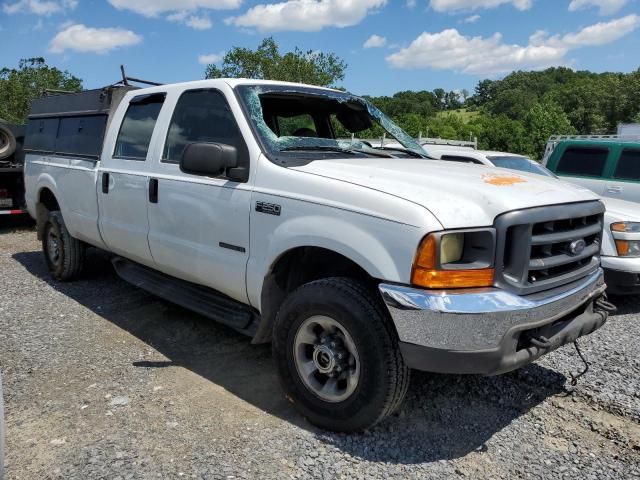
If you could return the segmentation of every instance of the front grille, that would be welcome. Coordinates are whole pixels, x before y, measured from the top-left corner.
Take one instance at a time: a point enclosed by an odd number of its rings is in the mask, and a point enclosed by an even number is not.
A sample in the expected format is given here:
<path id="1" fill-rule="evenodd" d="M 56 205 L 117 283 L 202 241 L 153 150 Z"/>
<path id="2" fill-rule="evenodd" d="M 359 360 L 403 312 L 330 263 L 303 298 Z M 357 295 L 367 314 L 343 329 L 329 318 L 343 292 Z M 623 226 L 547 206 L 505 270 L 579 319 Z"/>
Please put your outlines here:
<path id="1" fill-rule="evenodd" d="M 599 267 L 599 256 L 602 236 L 604 205 L 600 202 L 588 202 L 523 210 L 508 213 L 498 218 L 496 224 L 498 238 L 496 260 L 496 281 L 499 286 L 521 294 L 533 293 L 570 283 L 591 273 Z"/>

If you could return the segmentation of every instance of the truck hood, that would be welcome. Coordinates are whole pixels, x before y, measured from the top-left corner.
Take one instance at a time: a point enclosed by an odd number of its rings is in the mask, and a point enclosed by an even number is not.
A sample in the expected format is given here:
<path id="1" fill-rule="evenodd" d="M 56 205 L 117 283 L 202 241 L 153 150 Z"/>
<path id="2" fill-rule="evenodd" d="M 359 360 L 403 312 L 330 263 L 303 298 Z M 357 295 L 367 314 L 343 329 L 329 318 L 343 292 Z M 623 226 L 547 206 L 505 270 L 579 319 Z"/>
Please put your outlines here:
<path id="1" fill-rule="evenodd" d="M 420 205 L 429 210 L 445 228 L 460 228 L 486 226 L 492 225 L 496 216 L 512 210 L 574 202 L 599 200 L 598 196 L 586 188 L 567 184 L 556 179 L 502 169 L 443 161 L 420 159 L 380 158 L 351 158 L 347 159 L 330 159 L 314 161 L 302 166 L 290 167 L 295 170 L 325 177 L 376 190 Z"/>
<path id="2" fill-rule="evenodd" d="M 606 223 L 611 223 L 621 221 L 627 221 L 640 222 L 640 206 L 638 203 L 626 201 L 618 199 L 606 197 L 602 197 L 601 200 L 605 204 L 606 210 L 605 217 Z"/>

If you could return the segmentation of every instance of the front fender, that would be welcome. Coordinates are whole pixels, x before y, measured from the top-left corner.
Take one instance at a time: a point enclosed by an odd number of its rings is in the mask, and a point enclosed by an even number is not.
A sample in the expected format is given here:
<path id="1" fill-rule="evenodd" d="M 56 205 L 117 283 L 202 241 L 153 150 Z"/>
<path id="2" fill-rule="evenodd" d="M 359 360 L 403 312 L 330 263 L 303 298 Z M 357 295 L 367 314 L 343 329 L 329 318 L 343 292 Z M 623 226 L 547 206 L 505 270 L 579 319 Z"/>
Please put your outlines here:
<path id="1" fill-rule="evenodd" d="M 282 209 L 295 214 L 275 221 L 273 216 L 252 213 L 251 256 L 248 263 L 247 276 L 248 296 L 252 305 L 260 311 L 261 297 L 264 280 L 280 258 L 290 250 L 301 247 L 320 247 L 337 253 L 349 259 L 358 265 L 372 277 L 390 282 L 409 283 L 411 268 L 416 249 L 426 232 L 421 228 L 352 212 L 348 212 L 317 205 L 311 208 L 316 211 L 298 215 L 292 207 Z"/>

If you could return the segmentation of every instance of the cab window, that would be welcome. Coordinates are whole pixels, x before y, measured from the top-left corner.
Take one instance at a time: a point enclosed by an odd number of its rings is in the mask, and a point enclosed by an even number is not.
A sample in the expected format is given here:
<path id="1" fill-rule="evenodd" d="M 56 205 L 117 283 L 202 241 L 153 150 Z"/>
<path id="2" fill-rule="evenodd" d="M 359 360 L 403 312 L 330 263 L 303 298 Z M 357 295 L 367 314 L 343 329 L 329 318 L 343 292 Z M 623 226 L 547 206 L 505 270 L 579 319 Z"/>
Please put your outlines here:
<path id="1" fill-rule="evenodd" d="M 564 152 L 556 167 L 556 173 L 561 174 L 594 177 L 602 177 L 607 161 L 609 150 L 604 148 L 569 147 Z"/>
<path id="2" fill-rule="evenodd" d="M 157 94 L 145 95 L 133 98 L 130 102 L 119 132 L 114 152 L 114 157 L 123 159 L 144 161 L 146 159 L 154 129 L 161 109 L 165 99 L 165 93 Z"/>
<path id="3" fill-rule="evenodd" d="M 627 149 L 629 148 L 623 150 L 617 164 L 614 176 L 616 179 L 636 181 L 640 181 L 640 149 Z"/>
<path id="4" fill-rule="evenodd" d="M 192 143 L 217 143 L 235 146 L 238 152 L 238 165 L 248 167 L 248 150 L 230 107 L 225 97 L 220 91 L 213 89 L 188 90 L 182 94 L 176 105 L 169 128 L 165 144 L 162 161 L 166 163 L 179 163 L 186 147 Z"/>

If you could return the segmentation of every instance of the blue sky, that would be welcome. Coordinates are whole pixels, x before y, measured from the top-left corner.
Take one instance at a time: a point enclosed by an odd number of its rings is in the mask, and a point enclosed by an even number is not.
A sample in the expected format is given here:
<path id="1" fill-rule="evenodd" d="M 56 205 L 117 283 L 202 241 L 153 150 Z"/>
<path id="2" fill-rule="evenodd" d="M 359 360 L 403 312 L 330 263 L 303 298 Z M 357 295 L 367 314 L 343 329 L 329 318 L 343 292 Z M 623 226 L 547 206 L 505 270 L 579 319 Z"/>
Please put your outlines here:
<path id="1" fill-rule="evenodd" d="M 640 0 L 349 0 L 76 0 L 0 0 L 0 66 L 15 66 L 22 57 L 44 56 L 50 64 L 69 71 L 83 79 L 87 88 L 99 87 L 117 80 L 120 64 L 124 64 L 130 75 L 166 82 L 193 80 L 203 78 L 205 60 L 216 60 L 233 46 L 255 48 L 264 36 L 273 35 L 284 51 L 296 47 L 337 53 L 349 64 L 347 75 L 342 85 L 357 94 L 388 95 L 398 91 L 441 88 L 473 90 L 478 81 L 484 78 L 499 78 L 514 69 L 538 69 L 554 65 L 563 65 L 578 69 L 631 72 L 640 66 Z"/>

